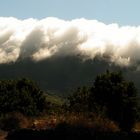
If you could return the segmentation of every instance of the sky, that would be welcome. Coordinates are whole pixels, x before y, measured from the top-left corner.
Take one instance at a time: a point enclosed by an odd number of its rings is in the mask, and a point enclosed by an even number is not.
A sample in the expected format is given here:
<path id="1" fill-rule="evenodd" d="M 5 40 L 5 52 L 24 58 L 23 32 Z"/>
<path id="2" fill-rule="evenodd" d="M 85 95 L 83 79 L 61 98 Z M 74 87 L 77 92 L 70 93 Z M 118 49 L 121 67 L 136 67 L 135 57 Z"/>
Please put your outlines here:
<path id="1" fill-rule="evenodd" d="M 77 57 L 86 62 L 86 60 L 94 60 L 94 58 L 101 58 L 98 60 L 105 60 L 109 65 L 113 63 L 113 64 L 121 67 L 130 68 L 140 71 L 140 25 L 140 20 L 139 16 L 140 10 L 139 6 L 140 4 L 140 0 L 0 0 L 0 69 L 1 75 L 7 77 L 8 72 L 10 76 L 12 72 L 15 71 L 15 75 L 19 73 L 11 68 L 11 72 L 6 66 L 13 64 L 16 69 L 20 68 L 17 62 L 24 62 L 24 60 L 32 60 L 28 62 L 36 62 L 32 64 L 39 65 L 39 69 L 44 70 L 43 74 L 41 72 L 40 75 L 43 75 L 43 78 L 47 75 L 50 77 L 51 73 L 46 73 L 46 69 L 44 67 L 44 63 L 42 63 L 41 68 L 39 62 L 43 62 L 51 59 L 58 58 Z M 61 76 L 59 72 L 62 68 L 58 69 L 59 65 L 56 65 L 54 72 L 55 73 Z M 28 66 L 25 63 L 25 67 L 21 67 L 21 71 L 26 74 L 26 70 L 28 70 Z M 45 67 L 48 68 L 48 63 L 45 63 Z M 37 74 L 32 74 L 38 77 L 38 71 Z M 50 83 L 53 78 L 50 79 Z M 32 71 L 34 67 L 30 70 Z"/>
<path id="2" fill-rule="evenodd" d="M 140 0 L 1 0 L 0 3 L 0 17 L 14 17 L 20 19 L 26 19 L 31 18 L 42 19 L 48 17 L 56 17 L 61 19 L 70 20 L 79 18 L 94 19 L 106 23 L 104 24 L 118 23 L 119 25 L 126 26 L 124 25 L 136 26 L 140 25 L 140 21 L 139 16 L 140 10 L 139 6 L 140 4 Z"/>
<path id="3" fill-rule="evenodd" d="M 140 70 L 140 54 L 139 56 L 140 48 L 140 21 L 139 17 L 140 9 L 139 11 L 140 0 L 26 0 L 22 1 L 16 0 L 3 0 L 0 4 L 0 64 L 7 63 L 15 62 L 20 59 L 20 60 L 30 58 L 35 61 L 41 61 L 45 59 L 50 58 L 54 56 L 75 56 L 79 55 L 82 56 L 82 59 L 93 59 L 100 56 L 102 58 L 107 60 L 112 63 L 114 63 L 121 66 L 138 65 Z"/>

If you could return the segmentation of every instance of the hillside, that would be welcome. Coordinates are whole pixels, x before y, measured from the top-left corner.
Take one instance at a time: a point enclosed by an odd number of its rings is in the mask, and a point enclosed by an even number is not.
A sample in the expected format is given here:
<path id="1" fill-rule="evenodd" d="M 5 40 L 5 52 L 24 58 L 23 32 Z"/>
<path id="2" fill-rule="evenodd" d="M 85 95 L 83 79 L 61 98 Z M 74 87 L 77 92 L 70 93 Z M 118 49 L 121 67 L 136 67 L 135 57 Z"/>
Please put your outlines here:
<path id="1" fill-rule="evenodd" d="M 4 64 L 0 65 L 0 79 L 12 79 L 22 77 L 28 77 L 38 82 L 39 86 L 46 91 L 57 94 L 58 95 L 63 95 L 65 96 L 79 86 L 87 85 L 91 85 L 92 84 L 94 79 L 97 75 L 102 73 L 106 71 L 107 69 L 115 71 L 120 70 L 122 71 L 127 79 L 134 81 L 138 89 L 139 89 L 140 85 L 139 80 L 140 71 L 136 71 L 134 67 L 124 68 L 126 67 L 120 67 L 115 65 L 111 63 L 109 63 L 102 59 L 97 58 L 93 60 L 83 60 L 78 56 L 76 57 L 56 57 L 42 61 L 38 62 L 34 62 L 28 59 L 26 60 L 20 60 L 14 63 Z"/>

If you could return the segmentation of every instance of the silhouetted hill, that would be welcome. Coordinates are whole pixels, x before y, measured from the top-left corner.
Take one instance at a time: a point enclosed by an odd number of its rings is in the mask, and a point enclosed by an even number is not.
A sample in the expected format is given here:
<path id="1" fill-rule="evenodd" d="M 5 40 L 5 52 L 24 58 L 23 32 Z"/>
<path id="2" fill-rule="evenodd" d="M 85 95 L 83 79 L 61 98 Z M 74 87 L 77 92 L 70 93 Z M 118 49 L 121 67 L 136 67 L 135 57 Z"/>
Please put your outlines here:
<path id="1" fill-rule="evenodd" d="M 128 79 L 133 80 L 138 88 L 140 87 L 139 77 L 140 73 L 140 71 L 135 71 L 135 69 L 131 69 L 123 68 L 119 67 L 98 58 L 96 58 L 93 60 L 87 60 L 83 61 L 79 56 L 75 57 L 71 56 L 73 57 L 55 57 L 38 62 L 34 62 L 28 59 L 29 60 L 20 60 L 14 63 L 0 65 L 0 79 L 7 79 L 23 77 L 27 77 L 31 78 L 39 83 L 40 86 L 45 90 L 52 92 L 52 93 L 63 94 L 69 93 L 70 91 L 79 86 L 87 85 L 91 85 L 96 75 L 104 72 L 108 69 L 113 71 L 122 70 L 124 74 Z"/>

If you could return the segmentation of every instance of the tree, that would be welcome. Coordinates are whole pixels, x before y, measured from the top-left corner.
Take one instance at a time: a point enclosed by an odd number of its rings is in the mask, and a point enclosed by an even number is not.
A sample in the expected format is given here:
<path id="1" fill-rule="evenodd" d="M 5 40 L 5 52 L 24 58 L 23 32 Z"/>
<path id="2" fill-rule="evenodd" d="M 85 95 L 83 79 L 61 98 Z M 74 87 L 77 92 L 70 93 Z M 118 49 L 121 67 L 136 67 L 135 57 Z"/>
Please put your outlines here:
<path id="1" fill-rule="evenodd" d="M 130 131 L 132 128 L 136 120 L 137 115 L 138 101 L 137 92 L 134 83 L 129 81 L 125 80 L 121 72 L 110 72 L 108 71 L 104 74 L 98 75 L 95 80 L 93 86 L 90 91 L 89 99 L 90 109 L 94 109 L 96 104 L 103 110 L 105 107 L 106 114 L 108 117 L 118 123 L 118 124 L 122 130 L 126 131 Z"/>
<path id="2" fill-rule="evenodd" d="M 45 102 L 45 97 L 43 93 L 36 83 L 35 82 L 31 80 L 26 78 L 21 78 L 23 79 L 15 80 L 1 80 L 0 83 L 0 114 L 4 114 L 15 111 L 20 112 L 26 115 L 36 115 L 40 112 L 43 111 Z"/>
<path id="3" fill-rule="evenodd" d="M 69 107 L 70 111 L 79 112 L 84 112 L 88 111 L 88 104 L 89 92 L 89 88 L 87 87 L 82 87 L 80 88 L 81 87 L 77 88 L 77 89 L 73 94 L 68 97 L 69 105 Z"/>

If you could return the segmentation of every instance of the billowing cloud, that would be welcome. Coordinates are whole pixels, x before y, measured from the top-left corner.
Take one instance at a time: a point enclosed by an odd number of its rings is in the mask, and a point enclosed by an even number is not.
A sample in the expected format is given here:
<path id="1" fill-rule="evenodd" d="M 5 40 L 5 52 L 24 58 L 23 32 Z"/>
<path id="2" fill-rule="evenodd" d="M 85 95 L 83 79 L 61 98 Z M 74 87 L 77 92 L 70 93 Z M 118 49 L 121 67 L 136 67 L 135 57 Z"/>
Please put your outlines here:
<path id="1" fill-rule="evenodd" d="M 24 59 L 29 58 L 35 61 L 39 61 L 45 59 L 55 56 L 72 56 L 79 55 L 83 59 L 93 59 L 98 56 L 99 57 L 105 59 L 110 62 L 114 63 L 121 66 L 126 66 L 138 64 L 140 60 L 140 26 L 134 27 L 136 26 L 124 26 L 120 27 L 116 24 L 111 24 L 107 25 L 96 20 L 77 19 L 69 21 L 67 21 L 55 18 L 46 18 L 41 20 L 33 19 L 20 20 L 11 17 L 7 18 L 1 17 L 0 20 L 0 63 L 7 63 L 14 62 L 20 59 Z"/>

